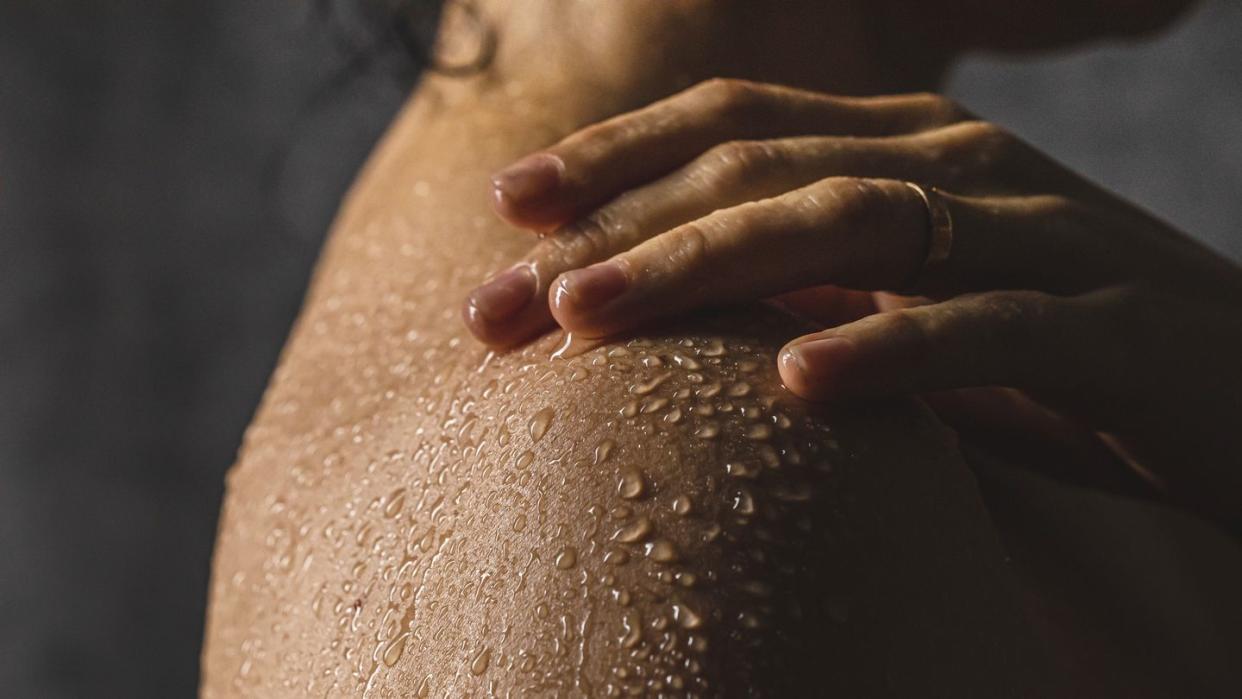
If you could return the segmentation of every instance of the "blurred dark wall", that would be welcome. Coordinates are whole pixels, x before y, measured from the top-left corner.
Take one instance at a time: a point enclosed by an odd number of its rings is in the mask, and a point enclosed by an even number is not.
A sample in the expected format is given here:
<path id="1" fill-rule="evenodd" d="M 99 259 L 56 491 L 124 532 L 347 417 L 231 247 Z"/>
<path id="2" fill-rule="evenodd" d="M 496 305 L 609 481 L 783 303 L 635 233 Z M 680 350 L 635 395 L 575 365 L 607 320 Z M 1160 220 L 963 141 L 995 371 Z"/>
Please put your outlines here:
<path id="1" fill-rule="evenodd" d="M 284 0 L 148 1 L 2 0 L 0 12 L 0 696 L 174 697 L 193 694 L 210 554 L 225 468 L 229 465 L 295 312 L 324 231 L 352 175 L 401 100 L 407 84 L 380 65 L 352 67 L 341 26 L 317 16 L 313 2 Z"/>
<path id="2" fill-rule="evenodd" d="M 297 308 L 310 267 L 342 192 L 411 83 L 390 53 L 361 63 L 355 57 L 368 35 L 322 17 L 325 0 L 217 0 L 213 2 L 0 0 L 0 696 L 170 697 L 193 694 L 210 551 L 225 473 Z M 963 101 L 1241 259 L 1242 93 L 1237 83 L 1242 73 L 1242 7 L 1222 0 L 1210 4 L 1153 46 L 1099 50 L 1051 61 L 1013 66 L 973 60 L 959 70 L 950 90 Z"/>
<path id="3" fill-rule="evenodd" d="M 949 92 L 979 114 L 1002 123 L 1069 165 L 1136 202 L 1237 261 L 1242 261 L 1242 1 L 1211 0 L 1201 3 L 1168 32 L 1148 42 L 1106 46 L 1038 60 L 970 60 L 959 67 L 949 85 Z"/>

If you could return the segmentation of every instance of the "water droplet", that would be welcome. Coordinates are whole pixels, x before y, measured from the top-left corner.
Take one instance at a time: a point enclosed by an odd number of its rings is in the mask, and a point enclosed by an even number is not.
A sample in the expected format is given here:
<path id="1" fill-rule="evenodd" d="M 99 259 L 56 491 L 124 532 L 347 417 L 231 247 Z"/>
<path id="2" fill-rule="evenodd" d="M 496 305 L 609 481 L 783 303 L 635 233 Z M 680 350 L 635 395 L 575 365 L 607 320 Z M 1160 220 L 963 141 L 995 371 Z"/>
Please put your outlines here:
<path id="1" fill-rule="evenodd" d="M 753 495 L 747 489 L 739 489 L 734 496 L 732 504 L 732 509 L 740 515 L 747 516 L 753 515 L 755 511 L 755 504 Z"/>
<path id="2" fill-rule="evenodd" d="M 530 420 L 529 429 L 532 441 L 537 442 L 545 435 L 553 417 L 553 411 L 550 407 L 539 410 Z"/>
<path id="3" fill-rule="evenodd" d="M 658 411 L 669 405 L 669 399 L 662 397 L 655 398 L 650 398 L 644 401 L 639 411 L 644 414 L 650 414 Z"/>
<path id="4" fill-rule="evenodd" d="M 680 422 L 683 417 L 682 411 L 679 407 L 675 407 L 665 415 L 664 420 L 672 424 L 676 424 Z"/>
<path id="5" fill-rule="evenodd" d="M 720 382 L 714 382 L 700 388 L 696 393 L 698 397 L 706 399 L 712 398 L 718 395 L 722 389 Z"/>
<path id="6" fill-rule="evenodd" d="M 642 473 L 637 468 L 631 467 L 623 467 L 621 471 L 620 480 L 618 484 L 618 494 L 625 499 L 636 499 L 642 496 L 645 491 L 645 483 Z"/>
<path id="7" fill-rule="evenodd" d="M 694 435 L 701 439 L 713 439 L 719 435 L 719 427 L 714 423 L 709 422 L 702 425 L 695 431 Z"/>
<path id="8" fill-rule="evenodd" d="M 386 666 L 392 667 L 399 661 L 405 650 L 408 634 L 402 634 L 388 645 L 383 654 L 383 661 Z"/>
<path id="9" fill-rule="evenodd" d="M 525 514 L 518 514 L 514 520 L 512 527 L 513 532 L 520 532 L 524 531 L 527 525 L 527 519 Z"/>
<path id="10" fill-rule="evenodd" d="M 392 518 L 399 514 L 405 503 L 405 488 L 398 488 L 389 495 L 383 511 L 384 516 L 388 518 Z"/>
<path id="11" fill-rule="evenodd" d="M 721 340 L 713 338 L 701 352 L 702 356 L 713 357 L 717 357 L 722 356 L 725 352 L 725 348 Z"/>
<path id="12" fill-rule="evenodd" d="M 772 435 L 772 427 L 765 423 L 759 423 L 751 426 L 747 432 L 747 438 L 753 440 L 760 441 L 769 439 Z"/>
<path id="13" fill-rule="evenodd" d="M 749 462 L 730 462 L 725 465 L 726 473 L 731 476 L 740 478 L 753 479 L 759 475 L 760 470 L 757 465 Z"/>
<path id="14" fill-rule="evenodd" d="M 641 363 L 644 367 L 651 368 L 657 368 L 663 366 L 664 363 L 659 356 L 653 355 L 646 355 L 641 358 Z"/>
<path id="15" fill-rule="evenodd" d="M 687 495 L 679 495 L 672 501 L 672 508 L 675 513 L 681 516 L 687 516 L 693 511 L 693 503 L 691 498 Z"/>
<path id="16" fill-rule="evenodd" d="M 555 558 L 555 567 L 562 570 L 567 570 L 574 567 L 577 562 L 577 553 L 575 549 L 571 547 L 565 547 L 559 551 Z"/>
<path id="17" fill-rule="evenodd" d="M 752 373 L 760 367 L 759 363 L 753 360 L 744 360 L 738 363 L 738 371 L 747 374 Z"/>
<path id="18" fill-rule="evenodd" d="M 703 620 L 701 616 L 683 602 L 679 601 L 672 604 L 672 611 L 674 620 L 683 628 L 690 630 L 697 629 L 702 626 Z"/>
<path id="19" fill-rule="evenodd" d="M 630 387 L 630 391 L 637 395 L 646 395 L 651 393 L 670 377 L 671 373 L 664 373 L 646 382 L 636 384 Z"/>
<path id="20" fill-rule="evenodd" d="M 623 616 L 622 621 L 624 632 L 619 642 L 623 648 L 631 649 L 637 646 L 641 642 L 642 636 L 642 621 L 637 612 L 630 612 Z"/>
<path id="21" fill-rule="evenodd" d="M 759 617 L 752 613 L 743 611 L 738 614 L 738 620 L 743 627 L 749 629 L 756 629 L 760 627 L 761 623 Z"/>
<path id="22" fill-rule="evenodd" d="M 675 562 L 679 559 L 678 551 L 673 543 L 664 539 L 659 539 L 646 545 L 646 553 L 649 558 L 655 562 L 665 564 Z"/>
<path id="23" fill-rule="evenodd" d="M 722 529 L 720 525 L 716 523 L 713 523 L 708 526 L 703 535 L 704 541 L 709 543 L 717 539 L 722 534 Z"/>
<path id="24" fill-rule="evenodd" d="M 609 459 L 616 445 L 615 441 L 611 439 L 605 439 L 596 446 L 594 453 L 594 463 L 597 465 L 601 464 Z"/>
<path id="25" fill-rule="evenodd" d="M 638 413 L 638 400 L 630 400 L 625 403 L 619 411 L 622 416 L 626 418 L 634 418 Z"/>
<path id="26" fill-rule="evenodd" d="M 581 355 L 599 346 L 601 341 L 596 339 L 582 338 L 576 336 L 572 333 L 564 333 L 562 341 L 559 347 L 551 353 L 551 359 L 567 359 Z"/>
<path id="27" fill-rule="evenodd" d="M 650 519 L 644 516 L 637 519 L 618 530 L 613 538 L 618 541 L 624 543 L 636 543 L 644 540 L 653 532 L 653 527 Z"/>
<path id="28" fill-rule="evenodd" d="M 699 371 L 702 367 L 701 363 L 694 359 L 680 354 L 674 354 L 672 358 L 673 360 L 679 367 L 688 371 Z"/>
<path id="29" fill-rule="evenodd" d="M 630 559 L 629 553 L 623 549 L 619 548 L 611 548 L 604 555 L 603 561 L 606 565 L 615 566 L 621 566 L 626 564 Z"/>
<path id="30" fill-rule="evenodd" d="M 751 392 L 752 388 L 748 382 L 740 381 L 731 386 L 728 391 L 728 395 L 732 397 L 743 397 L 749 395 Z"/>
<path id="31" fill-rule="evenodd" d="M 534 454 L 530 451 L 524 451 L 518 458 L 515 463 L 515 468 L 518 470 L 525 470 L 530 466 L 534 459 Z"/>
<path id="32" fill-rule="evenodd" d="M 674 394 L 674 398 L 680 400 L 685 400 L 691 396 L 691 389 L 687 387 L 682 388 L 677 390 Z"/>
<path id="33" fill-rule="evenodd" d="M 478 676 L 486 672 L 490 663 L 491 657 L 491 648 L 485 647 L 476 653 L 471 662 L 470 667 L 470 671 L 473 675 Z"/>

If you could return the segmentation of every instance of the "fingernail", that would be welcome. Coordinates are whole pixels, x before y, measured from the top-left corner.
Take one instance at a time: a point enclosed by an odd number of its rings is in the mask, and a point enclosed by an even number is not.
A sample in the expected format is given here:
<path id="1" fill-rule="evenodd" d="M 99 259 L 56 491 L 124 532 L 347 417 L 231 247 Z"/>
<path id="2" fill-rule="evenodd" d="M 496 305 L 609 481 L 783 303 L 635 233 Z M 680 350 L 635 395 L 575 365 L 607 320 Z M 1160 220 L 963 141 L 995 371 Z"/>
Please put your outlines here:
<path id="1" fill-rule="evenodd" d="M 559 157 L 546 153 L 538 153 L 524 158 L 495 174 L 492 179 L 497 207 L 502 208 L 513 205 L 526 206 L 548 199 L 560 186 L 564 163 Z"/>
<path id="2" fill-rule="evenodd" d="M 503 272 L 471 292 L 468 298 L 469 308 L 489 322 L 497 322 L 507 319 L 525 307 L 535 295 L 536 280 L 528 265 L 519 265 Z"/>
<path id="3" fill-rule="evenodd" d="M 570 272 L 563 275 L 555 290 L 553 301 L 554 307 L 563 308 L 567 302 L 577 310 L 589 310 L 597 308 L 616 298 L 626 290 L 628 283 L 626 276 L 618 264 L 610 261 L 596 264 L 583 269 Z"/>
<path id="4" fill-rule="evenodd" d="M 834 374 L 848 362 L 855 350 L 855 343 L 845 337 L 829 337 L 801 343 L 792 347 L 782 355 L 781 360 L 785 366 L 795 368 L 802 377 L 814 382 Z"/>

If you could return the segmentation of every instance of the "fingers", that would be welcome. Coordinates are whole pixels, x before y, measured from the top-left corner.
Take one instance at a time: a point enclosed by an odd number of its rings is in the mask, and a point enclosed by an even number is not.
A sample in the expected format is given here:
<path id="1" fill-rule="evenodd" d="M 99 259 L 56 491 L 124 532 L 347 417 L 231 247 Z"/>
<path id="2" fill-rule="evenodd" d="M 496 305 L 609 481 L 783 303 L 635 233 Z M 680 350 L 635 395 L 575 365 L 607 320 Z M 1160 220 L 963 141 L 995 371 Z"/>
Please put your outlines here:
<path id="1" fill-rule="evenodd" d="M 1088 310 L 1082 301 L 1031 291 L 1002 291 L 962 296 L 942 303 L 881 313 L 839 327 L 798 338 L 787 345 L 779 355 L 778 365 L 783 381 L 792 392 L 810 400 L 830 400 L 859 396 L 881 396 L 995 385 L 1029 389 L 1065 390 L 1089 374 L 1099 352 Z"/>
<path id="2" fill-rule="evenodd" d="M 837 97 L 783 87 L 720 79 L 706 82 L 647 107 L 583 129 L 542 152 L 528 156 L 498 173 L 493 180 L 496 210 L 514 224 L 539 230 L 551 230 L 625 191 L 663 175 L 718 144 L 735 140 L 807 135 L 877 136 L 915 132 L 963 120 L 967 113 L 940 96 L 923 94 L 862 98 Z"/>
<path id="3" fill-rule="evenodd" d="M 653 237 L 632 223 L 642 217 L 607 220 L 595 216 L 596 227 L 555 236 L 524 268 L 496 280 L 502 288 L 522 280 L 521 303 L 510 293 L 502 304 L 488 299 L 491 288 L 476 290 L 468 303 L 467 320 L 477 336 L 492 344 L 511 344 L 547 324 L 547 311 L 534 302 L 550 284 L 551 315 L 562 327 L 591 338 L 622 332 L 656 318 L 697 308 L 755 299 L 824 284 L 859 290 L 910 291 L 940 299 L 959 293 L 1003 289 L 1035 289 L 1062 294 L 1079 293 L 1124 277 L 1125 252 L 1110 242 L 1105 228 L 1085 219 L 1084 209 L 1058 197 L 973 198 L 939 193 L 953 220 L 952 248 L 947 260 L 925 269 L 929 240 L 928 210 L 922 198 L 903 181 L 832 177 L 772 198 L 723 209 Z M 584 261 L 603 258 L 618 248 L 623 251 L 604 261 L 579 269 Z M 572 269 L 551 282 L 559 269 Z M 491 312 L 488 303 L 504 313 Z"/>
<path id="4" fill-rule="evenodd" d="M 900 288 L 920 264 L 926 245 L 926 210 L 919 195 L 900 181 L 830 178 L 777 197 L 725 209 L 652 238 L 604 262 L 564 274 L 555 282 L 551 297 L 552 313 L 563 327 L 589 337 L 610 335 L 658 317 L 699 307 L 755 299 L 826 283 L 857 289 Z"/>
<path id="5" fill-rule="evenodd" d="M 952 188 L 964 170 L 937 167 L 943 159 L 962 160 L 971 158 L 977 130 L 966 123 L 894 138 L 801 137 L 763 141 L 733 141 L 714 147 L 685 166 L 653 183 L 628 191 L 586 217 L 547 236 L 534 249 L 515 273 L 502 275 L 472 294 L 466 308 L 467 323 L 479 338 L 492 344 L 507 345 L 522 341 L 547 328 L 554 320 L 544 304 L 532 301 L 546 299 L 549 285 L 558 275 L 609 258 L 659 234 L 724 208 L 794 190 L 826 177 L 843 174 L 911 180 Z"/>
<path id="6" fill-rule="evenodd" d="M 655 237 L 602 263 L 564 274 L 554 283 L 551 298 L 553 316 L 563 327 L 589 337 L 612 335 L 658 317 L 698 308 L 760 298 L 823 284 L 863 290 L 911 291 L 940 299 L 960 293 L 1012 288 L 1070 294 L 1108 280 L 1108 272 L 1120 277 L 1119 255 L 1075 255 L 1100 241 L 1069 243 L 1069 236 L 1097 233 L 1072 220 L 1079 210 L 1056 197 L 976 198 L 939 194 L 954 221 L 951 255 L 934 267 L 923 267 L 930 243 L 927 205 L 914 189 L 899 181 L 833 177 L 774 198 L 725 209 Z"/>

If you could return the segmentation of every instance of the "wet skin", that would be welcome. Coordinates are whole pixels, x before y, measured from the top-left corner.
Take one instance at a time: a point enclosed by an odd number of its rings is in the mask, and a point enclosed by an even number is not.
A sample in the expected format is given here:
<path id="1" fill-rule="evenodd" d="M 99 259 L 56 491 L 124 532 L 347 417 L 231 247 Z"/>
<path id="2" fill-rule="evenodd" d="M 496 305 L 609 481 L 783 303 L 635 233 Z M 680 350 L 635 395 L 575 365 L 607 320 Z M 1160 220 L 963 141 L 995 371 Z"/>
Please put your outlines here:
<path id="1" fill-rule="evenodd" d="M 775 374 L 774 353 L 795 325 L 762 307 L 602 346 L 573 358 L 550 360 L 555 338 L 497 356 L 471 341 L 453 302 L 486 267 L 523 252 L 523 243 L 487 213 L 486 172 L 530 144 L 521 137 L 478 139 L 495 124 L 472 106 L 468 120 L 449 118 L 433 81 L 398 122 L 345 206 L 290 345 L 231 474 L 214 573 L 204 678 L 205 696 L 349 695 L 363 691 L 458 696 L 527 691 L 537 696 L 606 696 L 609 687 L 708 696 L 846 690 L 862 695 L 884 694 L 889 686 L 1020 697 L 1029 667 L 1039 665 L 1010 594 L 1003 559 L 966 469 L 933 419 L 911 404 L 885 404 L 828 417 L 786 394 Z M 833 672 L 810 671 L 827 661 Z"/>
<path id="2" fill-rule="evenodd" d="M 952 437 L 926 410 L 910 400 L 860 404 L 830 412 L 791 397 L 776 376 L 775 352 L 804 327 L 787 315 L 760 304 L 644 330 L 572 356 L 553 359 L 556 336 L 498 354 L 475 342 L 457 317 L 459 302 L 482 275 L 519 259 L 532 244 L 490 214 L 487 180 L 493 170 L 584 125 L 683 87 L 698 76 L 692 67 L 674 81 L 626 80 L 603 88 L 569 71 L 544 70 L 538 82 L 506 81 L 503 49 L 497 71 L 473 80 L 428 78 L 372 157 L 339 216 L 297 325 L 230 476 L 213 573 L 203 672 L 203 696 L 977 696 L 1051 696 L 1047 659 L 1015 596 L 1016 581 Z"/>

